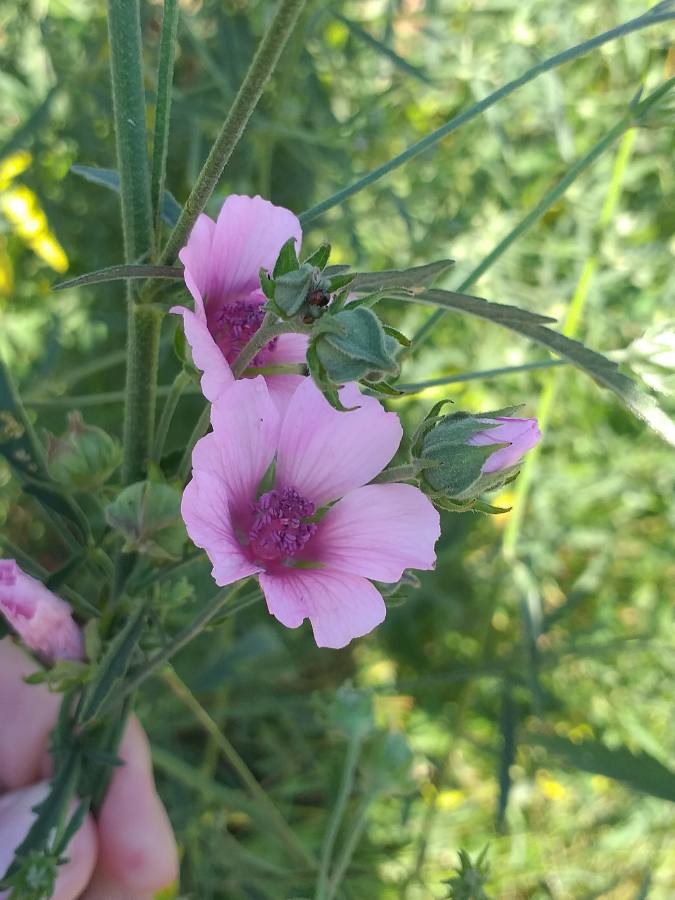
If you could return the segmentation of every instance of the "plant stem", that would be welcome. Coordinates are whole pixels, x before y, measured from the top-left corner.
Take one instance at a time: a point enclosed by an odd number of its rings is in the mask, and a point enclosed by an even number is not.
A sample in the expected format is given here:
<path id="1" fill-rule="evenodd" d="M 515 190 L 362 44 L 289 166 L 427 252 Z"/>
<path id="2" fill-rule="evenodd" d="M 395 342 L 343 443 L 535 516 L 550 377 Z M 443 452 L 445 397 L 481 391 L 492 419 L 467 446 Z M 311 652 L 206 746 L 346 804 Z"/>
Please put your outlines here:
<path id="1" fill-rule="evenodd" d="M 364 798 L 351 826 L 329 882 L 326 896 L 327 900 L 332 900 L 344 878 L 368 822 L 369 812 L 376 795 L 370 794 Z"/>
<path id="2" fill-rule="evenodd" d="M 568 359 L 549 359 L 511 366 L 501 367 L 493 369 L 477 371 L 448 376 L 444 376 L 416 383 L 406 384 L 397 384 L 396 388 L 405 395 L 409 395 L 420 392 L 428 388 L 491 378 L 503 375 L 508 375 L 571 364 Z"/>
<path id="3" fill-rule="evenodd" d="M 187 443 L 176 474 L 178 481 L 182 484 L 186 483 L 191 468 L 192 452 L 197 441 L 205 434 L 210 422 L 211 405 L 207 403 L 201 413 Z"/>
<path id="4" fill-rule="evenodd" d="M 155 110 L 155 123 L 153 143 L 151 190 L 154 203 L 155 231 L 158 241 L 161 231 L 161 219 L 162 197 L 164 189 L 169 133 L 171 102 L 171 92 L 173 77 L 175 49 L 179 10 L 178 0 L 164 0 L 157 83 L 157 96 Z"/>
<path id="5" fill-rule="evenodd" d="M 379 484 L 386 483 L 409 481 L 415 478 L 418 471 L 414 465 L 404 464 L 386 469 L 372 481 Z"/>
<path id="6" fill-rule="evenodd" d="M 287 333 L 301 333 L 305 330 L 299 325 L 281 321 L 271 312 L 267 312 L 260 326 L 240 352 L 232 367 L 235 378 L 240 378 L 258 353 L 262 349 L 274 338 Z"/>
<path id="7" fill-rule="evenodd" d="M 314 868 L 315 862 L 312 856 L 301 843 L 269 796 L 260 785 L 238 752 L 208 713 L 172 668 L 168 667 L 162 675 L 164 681 L 172 691 L 192 713 L 207 733 L 215 742 L 219 750 L 237 775 L 251 796 L 266 813 L 287 850 L 296 860 L 304 865 Z"/>
<path id="8" fill-rule="evenodd" d="M 675 17 L 675 13 L 662 3 L 655 8 L 625 23 L 559 53 L 537 64 L 455 117 L 390 160 L 336 193 L 302 213 L 299 218 L 303 226 L 312 221 L 329 209 L 342 203 L 351 196 L 428 149 L 439 141 L 479 115 L 505 97 L 542 74 L 570 61 L 580 57 L 610 41 L 646 27 L 663 23 Z"/>
<path id="9" fill-rule="evenodd" d="M 355 731 L 350 737 L 337 798 L 329 819 L 321 853 L 320 863 L 315 892 L 315 900 L 329 900 L 328 881 L 334 847 L 347 804 L 353 790 L 358 761 L 362 744 L 362 735 Z"/>
<path id="10" fill-rule="evenodd" d="M 180 399 L 185 389 L 191 382 L 191 375 L 183 368 L 177 375 L 169 390 L 156 431 L 152 455 L 152 459 L 159 464 L 172 421 Z"/>
<path id="11" fill-rule="evenodd" d="M 180 217 L 161 254 L 160 262 L 164 264 L 173 261 L 211 195 L 261 96 L 264 88 L 273 72 L 286 43 L 297 22 L 306 0 L 282 0 L 259 46 L 217 138 L 186 202 Z"/>
<path id="12" fill-rule="evenodd" d="M 136 690 L 146 679 L 152 675 L 173 657 L 178 652 L 200 634 L 206 627 L 228 603 L 232 604 L 227 614 L 235 614 L 258 600 L 259 594 L 248 595 L 242 598 L 237 604 L 232 603 L 247 579 L 243 579 L 231 588 L 219 591 L 207 604 L 189 625 L 185 628 L 166 646 L 147 661 L 140 672 L 128 681 L 126 685 L 116 694 L 111 705 L 116 705 Z"/>
<path id="13" fill-rule="evenodd" d="M 108 0 L 108 24 L 111 64 L 111 74 L 114 116 L 125 254 L 125 262 L 132 262 L 150 252 L 152 245 L 152 215 L 145 121 L 145 98 L 143 85 L 140 10 L 139 0 Z"/>
<path id="14" fill-rule="evenodd" d="M 124 450 L 122 476 L 124 484 L 130 484 L 143 479 L 146 475 L 154 429 L 161 312 L 154 306 L 132 302 L 129 318 L 129 335 L 124 432 Z"/>

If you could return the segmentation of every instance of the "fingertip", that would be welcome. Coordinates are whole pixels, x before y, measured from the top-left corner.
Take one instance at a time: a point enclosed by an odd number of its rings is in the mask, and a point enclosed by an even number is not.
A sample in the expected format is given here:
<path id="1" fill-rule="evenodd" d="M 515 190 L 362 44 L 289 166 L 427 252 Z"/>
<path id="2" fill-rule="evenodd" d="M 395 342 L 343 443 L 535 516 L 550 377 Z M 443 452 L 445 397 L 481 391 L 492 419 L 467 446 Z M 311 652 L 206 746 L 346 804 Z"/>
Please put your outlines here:
<path id="1" fill-rule="evenodd" d="M 99 881 L 107 878 L 110 883 L 116 883 L 134 897 L 160 890 L 175 882 L 178 876 L 178 853 L 172 829 L 165 809 L 156 791 L 148 742 L 141 725 L 135 717 L 130 717 L 119 751 L 124 764 L 116 768 L 98 818 L 99 846 Z"/>

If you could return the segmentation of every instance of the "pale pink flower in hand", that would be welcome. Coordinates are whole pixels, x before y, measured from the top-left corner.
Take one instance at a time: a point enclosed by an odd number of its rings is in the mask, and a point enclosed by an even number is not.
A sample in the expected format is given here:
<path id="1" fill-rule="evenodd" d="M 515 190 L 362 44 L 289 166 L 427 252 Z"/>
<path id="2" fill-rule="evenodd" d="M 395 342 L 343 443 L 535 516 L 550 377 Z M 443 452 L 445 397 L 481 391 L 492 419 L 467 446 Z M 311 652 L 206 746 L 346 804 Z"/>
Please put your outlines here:
<path id="1" fill-rule="evenodd" d="M 405 484 L 368 484 L 392 459 L 403 435 L 399 419 L 373 398 L 361 395 L 356 385 L 348 385 L 339 392 L 343 405 L 359 408 L 341 413 L 331 407 L 309 377 L 293 393 L 282 421 L 263 378 L 239 380 L 212 405 L 213 431 L 198 442 L 193 453 L 193 476 L 183 495 L 182 514 L 192 540 L 208 552 L 216 584 L 223 585 L 257 574 L 271 614 L 292 629 L 309 617 L 318 646 L 339 648 L 376 627 L 386 617 L 383 598 L 371 581 L 396 582 L 407 568 L 432 569 L 435 563 L 434 545 L 440 533 L 438 513 L 418 488 Z M 276 461 L 273 483 L 262 483 L 272 461 Z"/>
<path id="2" fill-rule="evenodd" d="M 59 868 L 54 900 L 151 900 L 155 893 L 175 882 L 178 876 L 177 849 L 167 815 L 155 789 L 147 739 L 138 720 L 133 716 L 129 721 L 118 752 L 123 764 L 115 768 L 106 797 L 96 819 L 90 813 L 66 850 L 67 862 Z M 29 685 L 22 680 L 34 671 L 35 664 L 6 638 L 0 642 L 0 823 L 0 880 L 10 866 L 15 850 L 26 836 L 34 817 L 32 810 L 47 794 L 51 765 L 47 750 L 49 734 L 56 722 L 61 698 L 42 685 Z M 7 892 L 0 891 L 0 899 L 5 900 Z"/>
<path id="3" fill-rule="evenodd" d="M 302 235 L 299 221 L 293 213 L 260 197 L 230 195 L 224 202 L 216 223 L 203 213 L 198 217 L 186 245 L 178 255 L 184 266 L 185 282 L 194 300 L 194 311 L 181 306 L 172 307 L 171 312 L 182 314 L 186 338 L 191 348 L 195 365 L 203 372 L 201 384 L 206 399 L 213 402 L 234 379 L 230 367 L 262 322 L 266 299 L 260 288 L 259 272 L 261 268 L 272 271 L 281 247 L 288 239 L 295 238 L 298 252 Z M 258 366 L 268 365 L 302 364 L 306 360 L 307 337 L 299 334 L 285 334 L 276 338 L 258 353 L 252 364 Z M 301 375 L 267 375 L 266 380 L 273 397 L 282 409 L 302 377 Z"/>
<path id="4" fill-rule="evenodd" d="M 22 571 L 14 560 L 0 560 L 0 612 L 28 648 L 50 662 L 62 659 L 78 660 L 83 658 L 84 650 L 82 634 L 72 617 L 70 606 L 52 592 L 41 582 Z"/>

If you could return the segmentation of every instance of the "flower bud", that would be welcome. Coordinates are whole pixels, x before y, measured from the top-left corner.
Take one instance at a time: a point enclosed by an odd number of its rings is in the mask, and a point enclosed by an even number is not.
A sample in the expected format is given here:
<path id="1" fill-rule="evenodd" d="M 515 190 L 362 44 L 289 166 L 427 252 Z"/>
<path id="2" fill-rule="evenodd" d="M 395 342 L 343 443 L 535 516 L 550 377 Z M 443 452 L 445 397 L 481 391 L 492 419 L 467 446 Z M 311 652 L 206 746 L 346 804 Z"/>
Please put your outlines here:
<path id="1" fill-rule="evenodd" d="M 158 561 L 163 561 L 180 558 L 186 538 L 185 528 L 180 515 L 181 493 L 172 485 L 149 481 L 134 483 L 124 489 L 106 508 L 106 519 L 110 525 L 121 532 L 125 538 L 124 552 L 140 552 Z"/>
<path id="2" fill-rule="evenodd" d="M 518 465 L 524 454 L 538 443 L 541 436 L 536 419 L 512 418 L 488 414 L 477 416 L 461 412 L 443 417 L 424 434 L 418 443 L 418 455 L 423 464 L 422 481 L 430 491 L 459 502 L 474 500 L 482 493 L 500 487 L 516 475 Z"/>
<path id="3" fill-rule="evenodd" d="M 68 429 L 62 437 L 58 438 L 50 435 L 48 449 L 48 470 L 53 479 L 62 484 L 77 490 L 93 490 L 104 484 L 121 461 L 121 450 L 119 444 L 101 428 L 86 425 L 79 412 L 72 412 L 68 418 Z"/>
<path id="4" fill-rule="evenodd" d="M 322 325 L 312 343 L 318 359 L 328 380 L 334 384 L 340 384 L 365 378 L 371 381 L 378 382 L 389 376 L 396 376 L 400 372 L 396 355 L 399 345 L 398 341 L 386 333 L 376 314 L 364 306 L 339 312 L 322 321 Z"/>
<path id="5" fill-rule="evenodd" d="M 14 560 L 0 560 L 0 611 L 27 647 L 39 654 L 50 663 L 59 660 L 81 660 L 84 655 L 84 643 L 81 631 L 73 619 L 70 606 L 47 588 L 44 584 L 22 571 Z"/>

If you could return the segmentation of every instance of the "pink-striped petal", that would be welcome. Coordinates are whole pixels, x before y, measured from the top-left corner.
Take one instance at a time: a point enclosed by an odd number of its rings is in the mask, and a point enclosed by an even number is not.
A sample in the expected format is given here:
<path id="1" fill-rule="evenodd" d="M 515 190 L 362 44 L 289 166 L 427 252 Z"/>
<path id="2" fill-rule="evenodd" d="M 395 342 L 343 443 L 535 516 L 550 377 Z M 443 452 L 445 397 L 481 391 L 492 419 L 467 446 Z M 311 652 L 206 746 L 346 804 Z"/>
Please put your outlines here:
<path id="1" fill-rule="evenodd" d="M 276 475 L 278 487 L 293 487 L 319 507 L 372 480 L 387 464 L 395 454 L 402 436 L 402 430 L 397 414 L 386 412 L 377 399 L 362 395 L 354 384 L 347 385 L 340 392 L 341 401 L 345 407 L 359 407 L 348 412 L 339 412 L 330 406 L 311 379 L 306 378 L 291 399 L 281 428 Z"/>
<path id="2" fill-rule="evenodd" d="M 201 312 L 194 312 L 184 307 L 176 306 L 171 308 L 170 313 L 182 315 L 185 334 L 186 339 L 191 349 L 194 364 L 202 372 L 201 385 L 205 398 L 211 402 L 215 401 L 234 380 L 231 369 L 222 352 L 215 342 L 208 328 L 205 315 Z"/>
<path id="3" fill-rule="evenodd" d="M 218 586 L 224 586 L 261 570 L 249 561 L 237 539 L 229 508 L 226 486 L 218 476 L 210 472 L 196 472 L 184 490 L 181 507 L 181 513 L 188 533 L 195 545 L 205 550 L 212 564 L 212 576 Z"/>
<path id="4" fill-rule="evenodd" d="M 332 507 L 320 522 L 318 531 L 304 550 L 303 556 L 321 563 L 329 568 L 385 582 L 397 582 L 407 568 L 427 570 L 434 568 L 436 558 L 434 546 L 440 534 L 440 517 L 433 505 L 418 488 L 407 484 L 366 485 L 349 493 Z"/>
<path id="5" fill-rule="evenodd" d="M 296 238 L 296 250 L 299 250 L 302 236 L 300 223 L 296 216 L 287 209 L 276 206 L 259 196 L 251 197 L 231 194 L 225 200 L 218 217 L 211 245 L 211 266 L 215 272 L 212 288 L 214 301 L 221 302 L 226 298 L 233 299 L 242 298 L 260 287 L 259 270 L 263 268 L 271 270 L 284 243 L 291 237 Z"/>
<path id="6" fill-rule="evenodd" d="M 270 613 L 286 626 L 292 628 L 298 627 L 305 618 L 309 618 L 317 646 L 338 649 L 344 647 L 353 639 L 367 634 L 385 619 L 386 608 L 382 597 L 375 587 L 365 578 L 329 570 L 289 570 L 279 574 L 260 574 L 260 581 Z"/>

